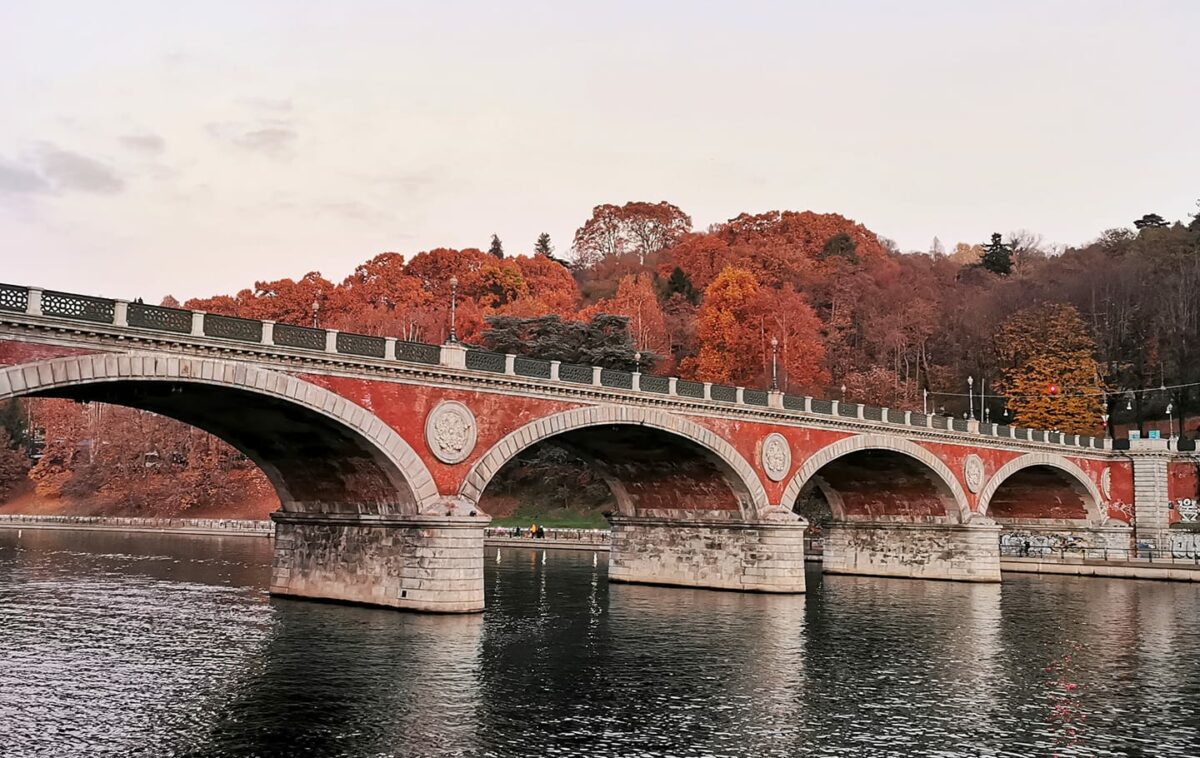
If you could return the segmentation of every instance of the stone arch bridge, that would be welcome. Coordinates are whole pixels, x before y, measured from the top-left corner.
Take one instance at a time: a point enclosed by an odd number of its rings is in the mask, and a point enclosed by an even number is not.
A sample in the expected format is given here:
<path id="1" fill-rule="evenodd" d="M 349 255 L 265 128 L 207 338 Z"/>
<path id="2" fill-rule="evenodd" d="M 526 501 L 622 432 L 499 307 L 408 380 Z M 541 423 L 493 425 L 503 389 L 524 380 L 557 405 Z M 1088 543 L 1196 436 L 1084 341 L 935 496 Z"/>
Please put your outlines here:
<path id="1" fill-rule="evenodd" d="M 825 571 L 973 581 L 1000 581 L 998 542 L 1002 530 L 1067 532 L 1095 545 L 1128 546 L 1135 522 L 1140 532 L 1156 534 L 1169 526 L 1172 483 L 1191 462 L 1166 449 L 1130 453 L 1111 450 L 1108 441 L 810 398 L 491 353 L 453 344 L 440 346 L 175 309 L 27 287 L 0 284 L 0 399 L 33 396 L 107 402 L 153 411 L 206 430 L 234 445 L 262 468 L 280 496 L 272 592 L 449 613 L 481 610 L 484 514 L 477 504 L 494 475 L 524 449 L 547 441 L 568 446 L 592 464 L 616 496 L 610 576 L 613 580 L 770 592 L 804 591 L 801 500 L 823 501 L 834 518 L 826 531 Z"/>

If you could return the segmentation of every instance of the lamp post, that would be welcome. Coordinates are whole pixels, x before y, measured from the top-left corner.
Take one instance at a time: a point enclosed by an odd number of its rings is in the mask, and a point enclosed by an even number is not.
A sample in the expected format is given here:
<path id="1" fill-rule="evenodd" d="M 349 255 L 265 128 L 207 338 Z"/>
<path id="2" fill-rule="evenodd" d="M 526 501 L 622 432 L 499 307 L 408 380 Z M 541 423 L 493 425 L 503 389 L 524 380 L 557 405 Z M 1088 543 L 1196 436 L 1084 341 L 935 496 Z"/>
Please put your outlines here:
<path id="1" fill-rule="evenodd" d="M 770 390 L 773 392 L 778 391 L 777 374 L 778 341 L 776 337 L 772 336 L 771 340 L 772 356 L 772 372 Z"/>
<path id="2" fill-rule="evenodd" d="M 642 356 L 641 351 L 635 353 L 635 373 L 640 373 L 640 364 Z"/>
<path id="3" fill-rule="evenodd" d="M 1173 404 L 1169 401 L 1166 408 L 1168 415 L 1168 441 L 1173 440 Z"/>
<path id="4" fill-rule="evenodd" d="M 926 387 L 923 391 L 923 415 L 929 415 L 928 401 L 928 397 L 929 393 Z"/>
<path id="5" fill-rule="evenodd" d="M 968 375 L 967 384 L 968 382 L 969 402 L 968 418 L 972 420 L 974 419 L 973 410 L 973 377 Z"/>
<path id="6" fill-rule="evenodd" d="M 452 275 L 449 281 L 451 288 L 451 314 L 450 325 L 449 342 L 453 343 L 457 342 L 456 329 L 456 301 L 458 281 L 457 277 Z"/>
<path id="7" fill-rule="evenodd" d="M 1108 421 L 1111 416 L 1107 413 L 1101 414 L 1103 429 L 1103 436 L 1108 437 Z"/>
<path id="8" fill-rule="evenodd" d="M 844 403 L 845 401 L 846 385 L 843 383 L 840 388 L 841 392 L 841 402 Z"/>
<path id="9" fill-rule="evenodd" d="M 312 310 L 312 327 L 317 329 L 318 325 L 318 315 L 320 304 L 318 300 L 314 299 L 311 306 Z"/>

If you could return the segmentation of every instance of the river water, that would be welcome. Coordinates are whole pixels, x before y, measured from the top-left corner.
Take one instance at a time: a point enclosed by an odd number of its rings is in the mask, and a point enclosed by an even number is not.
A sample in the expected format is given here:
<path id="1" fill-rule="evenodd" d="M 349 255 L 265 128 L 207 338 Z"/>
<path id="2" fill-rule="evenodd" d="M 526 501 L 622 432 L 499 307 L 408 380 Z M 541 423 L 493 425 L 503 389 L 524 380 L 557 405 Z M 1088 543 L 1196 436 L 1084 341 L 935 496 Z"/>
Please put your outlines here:
<path id="1" fill-rule="evenodd" d="M 155 756 L 882 756 L 1200 756 L 1200 657 L 1197 653 L 1200 586 L 1140 581 L 1007 575 L 1002 586 L 810 575 L 807 596 L 784 597 L 606 584 L 604 554 L 506 549 L 487 553 L 487 613 L 463 617 L 439 617 L 267 597 L 270 543 L 263 539 L 0 529 L 0 756 L 124 755 Z"/>

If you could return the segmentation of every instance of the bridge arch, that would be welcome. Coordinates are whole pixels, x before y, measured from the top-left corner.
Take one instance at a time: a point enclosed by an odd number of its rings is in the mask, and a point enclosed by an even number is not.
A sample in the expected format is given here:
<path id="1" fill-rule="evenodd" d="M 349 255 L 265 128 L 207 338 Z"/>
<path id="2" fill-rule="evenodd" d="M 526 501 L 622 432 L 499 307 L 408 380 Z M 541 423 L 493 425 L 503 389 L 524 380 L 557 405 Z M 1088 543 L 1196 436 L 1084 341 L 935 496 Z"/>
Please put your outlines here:
<path id="1" fill-rule="evenodd" d="M 1049 518 L 1073 520 L 1086 519 L 1092 526 L 1100 526 L 1107 520 L 1103 497 L 1089 475 L 1077 465 L 1064 457 L 1051 453 L 1040 452 L 1026 454 L 1012 460 L 1000 468 L 991 476 L 978 496 L 979 512 L 994 519 L 1023 518 Z M 1053 503 L 1042 503 L 1048 516 L 1021 515 L 1016 512 L 1009 496 L 1018 495 L 1018 490 L 1025 492 L 1027 496 L 1040 494 L 1042 500 L 1053 499 Z"/>
<path id="2" fill-rule="evenodd" d="M 98 353 L 52 359 L 0 368 L 0 400 L 21 397 L 51 397 L 111 403 L 150 411 L 187 423 L 225 440 L 256 463 L 275 487 L 284 511 L 411 514 L 436 507 L 440 497 L 432 475 L 411 446 L 373 413 L 331 391 L 289 375 L 244 364 L 204 358 Z"/>
<path id="3" fill-rule="evenodd" d="M 903 438 L 876 434 L 866 434 L 848 437 L 821 449 L 807 458 L 789 482 L 781 499 L 781 506 L 792 509 L 803 491 L 811 484 L 819 488 L 833 507 L 844 511 L 844 499 L 833 483 L 819 475 L 827 466 L 859 456 L 882 453 L 889 464 L 925 477 L 943 503 L 946 518 L 961 523 L 967 522 L 971 514 L 969 500 L 957 478 L 941 459 L 924 447 Z"/>
<path id="4" fill-rule="evenodd" d="M 737 500 L 737 510 L 742 518 L 754 519 L 769 508 L 768 499 L 760 478 L 747 460 L 725 440 L 707 428 L 679 416 L 655 409 L 601 405 L 566 411 L 534 421 L 512 432 L 494 444 L 473 466 L 466 477 L 460 491 L 462 497 L 477 503 L 487 485 L 506 463 L 514 459 L 521 451 L 538 443 L 581 430 L 600 427 L 651 430 L 666 440 L 680 441 L 707 459 L 725 479 Z M 634 515 L 633 497 L 619 472 L 605 471 L 601 468 L 601 476 L 608 482 L 623 515 Z M 600 456 L 593 453 L 585 457 L 601 465 Z"/>

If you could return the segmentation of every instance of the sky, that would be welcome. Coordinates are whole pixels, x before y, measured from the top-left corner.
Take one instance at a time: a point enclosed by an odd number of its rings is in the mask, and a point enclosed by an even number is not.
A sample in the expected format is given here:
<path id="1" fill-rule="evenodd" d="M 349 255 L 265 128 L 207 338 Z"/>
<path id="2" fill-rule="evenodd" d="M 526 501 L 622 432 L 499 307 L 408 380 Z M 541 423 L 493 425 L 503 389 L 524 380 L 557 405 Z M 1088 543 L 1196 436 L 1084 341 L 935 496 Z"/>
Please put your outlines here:
<path id="1" fill-rule="evenodd" d="M 1148 212 L 1186 220 L 1200 197 L 1199 3 L 1195 2 L 862 2 L 397 2 L 42 2 L 0 2 L 0 281 L 117 297 L 205 296 L 316 270 L 337 282 L 380 251 L 412 254 L 435 247 L 486 247 L 495 232 L 509 253 L 529 253 L 540 232 L 548 232 L 561 256 L 595 204 L 667 200 L 683 208 L 701 229 L 744 212 L 784 209 L 842 213 L 910 250 L 986 240 L 992 231 L 1030 230 L 1052 243 L 1081 244 Z"/>

